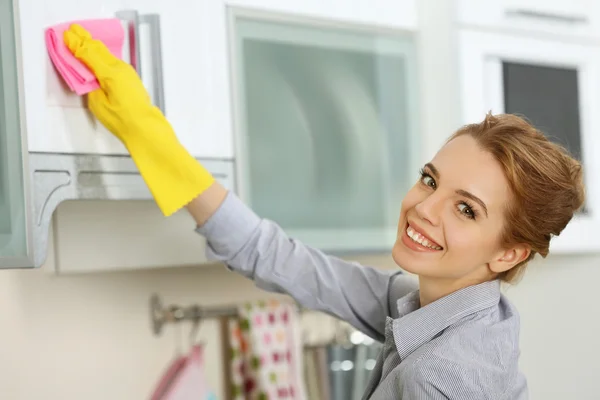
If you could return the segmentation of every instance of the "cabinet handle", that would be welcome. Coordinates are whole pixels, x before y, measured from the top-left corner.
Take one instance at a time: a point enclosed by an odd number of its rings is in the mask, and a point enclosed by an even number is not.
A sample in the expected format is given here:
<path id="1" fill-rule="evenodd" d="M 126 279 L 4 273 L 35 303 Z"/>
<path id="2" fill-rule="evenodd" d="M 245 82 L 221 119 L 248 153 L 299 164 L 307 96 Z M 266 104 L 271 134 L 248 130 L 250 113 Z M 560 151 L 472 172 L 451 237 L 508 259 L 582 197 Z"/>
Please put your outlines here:
<path id="1" fill-rule="evenodd" d="M 160 24 L 160 16 L 157 14 L 149 14 L 141 15 L 135 10 L 124 10 L 116 13 L 116 17 L 127 23 L 127 35 L 129 44 L 130 64 L 134 67 L 140 78 L 143 77 L 141 64 L 140 28 L 140 24 L 147 23 L 150 27 L 150 36 L 152 64 L 153 92 L 153 98 L 156 106 L 165 114 L 164 82 L 163 80 L 162 57 L 162 46 Z"/>
<path id="2" fill-rule="evenodd" d="M 157 14 L 147 14 L 141 16 L 140 22 L 144 23 L 148 23 L 150 27 L 152 60 L 152 75 L 154 83 L 153 88 L 154 99 L 157 107 L 166 115 L 165 104 L 163 71 L 162 46 L 160 20 L 160 16 Z"/>
<path id="3" fill-rule="evenodd" d="M 126 34 L 128 39 L 130 59 L 130 63 L 135 69 L 140 77 L 142 77 L 141 62 L 141 52 L 139 42 L 140 38 L 139 31 L 140 18 L 138 12 L 134 10 L 124 10 L 116 13 L 116 17 L 127 22 Z"/>
<path id="4" fill-rule="evenodd" d="M 537 11 L 533 10 L 521 9 L 513 9 L 511 10 L 506 10 L 505 15 L 509 17 L 521 17 L 538 19 L 543 20 L 552 21 L 575 24 L 584 24 L 588 23 L 588 18 L 584 16 L 570 15 L 564 15 L 553 13 Z"/>

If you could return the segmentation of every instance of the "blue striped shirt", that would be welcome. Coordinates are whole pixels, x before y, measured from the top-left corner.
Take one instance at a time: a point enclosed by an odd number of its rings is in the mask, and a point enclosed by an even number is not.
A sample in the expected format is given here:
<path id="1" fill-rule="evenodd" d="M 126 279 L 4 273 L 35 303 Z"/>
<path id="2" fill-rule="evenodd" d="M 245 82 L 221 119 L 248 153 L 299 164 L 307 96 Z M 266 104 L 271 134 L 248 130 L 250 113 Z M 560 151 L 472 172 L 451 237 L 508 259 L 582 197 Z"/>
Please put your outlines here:
<path id="1" fill-rule="evenodd" d="M 519 314 L 500 291 L 500 281 L 493 281 L 464 288 L 420 308 L 419 293 L 415 281 L 399 271 L 385 271 L 332 257 L 288 237 L 276 223 L 260 218 L 230 192 L 217 212 L 196 231 L 207 238 L 207 255 L 209 259 L 222 261 L 232 270 L 254 280 L 257 286 L 268 291 L 288 294 L 304 307 L 325 312 L 346 321 L 364 333 L 382 342 L 383 346 L 363 399 L 380 400 L 400 399 L 407 400 L 427 399 L 486 400 L 524 400 L 528 398 L 526 379 L 518 369 L 519 349 Z"/>

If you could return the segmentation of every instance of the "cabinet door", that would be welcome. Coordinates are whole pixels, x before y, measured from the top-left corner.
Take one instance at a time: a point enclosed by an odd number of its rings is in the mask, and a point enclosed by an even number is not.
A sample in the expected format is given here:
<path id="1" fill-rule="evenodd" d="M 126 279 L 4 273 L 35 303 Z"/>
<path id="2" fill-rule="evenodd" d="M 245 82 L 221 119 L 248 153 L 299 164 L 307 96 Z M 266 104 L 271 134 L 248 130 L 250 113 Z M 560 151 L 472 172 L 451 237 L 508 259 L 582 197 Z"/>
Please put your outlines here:
<path id="1" fill-rule="evenodd" d="M 183 145 L 197 158 L 233 159 L 234 155 L 230 107 L 222 101 L 227 95 L 224 88 L 216 84 L 215 74 L 226 74 L 228 69 L 218 70 L 214 68 L 213 59 L 225 53 L 215 53 L 213 41 L 214 34 L 207 30 L 205 19 L 215 18 L 206 14 L 209 8 L 206 1 L 188 0 L 178 2 L 176 6 L 165 0 L 149 0 L 144 2 L 141 12 L 145 15 L 157 15 L 160 20 L 160 46 L 161 60 L 155 59 L 153 51 L 145 51 L 151 55 L 143 58 L 142 68 L 146 77 L 144 81 L 150 89 L 157 80 L 151 76 L 157 63 L 162 66 L 162 79 L 165 104 L 165 114 L 173 126 Z M 141 38 L 151 37 L 152 25 L 142 24 Z M 151 47 L 156 45 L 151 41 L 146 41 Z"/>
<path id="2" fill-rule="evenodd" d="M 25 81 L 30 122 L 29 139 L 29 150 L 36 152 L 91 154 L 128 154 L 124 146 L 95 119 L 86 108 L 84 96 L 78 96 L 70 91 L 55 70 L 47 54 L 44 41 L 44 29 L 55 24 L 78 20 L 120 17 L 123 21 L 124 28 L 135 34 L 124 44 L 123 59 L 131 60 L 130 44 L 139 58 L 137 68 L 156 105 L 162 108 L 183 144 L 195 157 L 232 158 L 231 132 L 221 132 L 213 128 L 211 108 L 203 105 L 210 102 L 211 93 L 207 93 L 207 82 L 211 79 L 202 70 L 202 59 L 192 43 L 208 40 L 192 29 L 198 21 L 199 7 L 195 1 L 188 1 L 175 7 L 169 2 L 133 0 L 109 0 L 98 2 L 71 0 L 61 0 L 41 5 L 33 0 L 19 0 L 22 9 L 21 18 L 21 31 L 26 45 L 24 49 Z M 136 12 L 137 24 L 127 20 L 123 12 Z"/>
<path id="3" fill-rule="evenodd" d="M 27 267 L 32 266 L 30 232 L 28 225 L 31 217 L 29 205 L 29 187 L 28 170 L 26 166 L 27 158 L 26 140 L 21 108 L 22 102 L 19 71 L 19 64 L 14 25 L 14 12 L 11 0 L 0 0 L 0 268 Z"/>
<path id="4" fill-rule="evenodd" d="M 52 65 L 45 46 L 44 33 L 46 28 L 56 24 L 77 20 L 114 17 L 116 12 L 129 7 L 125 0 L 110 0 L 98 2 L 71 0 L 60 0 L 48 3 L 40 3 L 33 0 L 18 0 L 20 11 L 20 30 L 23 46 L 23 69 L 29 140 L 28 147 L 31 152 L 69 153 L 126 154 L 126 150 L 122 144 L 100 124 L 93 117 L 85 107 L 84 98 L 76 95 L 69 90 Z"/>
<path id="5" fill-rule="evenodd" d="M 351 25 L 337 26 L 294 17 L 288 18 L 238 10 L 230 13 L 233 89 L 237 131 L 240 193 L 259 215 L 276 221 L 292 236 L 312 245 L 331 252 L 388 251 L 396 238 L 396 225 L 402 196 L 417 179 L 419 153 L 415 47 L 413 34 L 407 32 L 379 33 Z"/>
<path id="6" fill-rule="evenodd" d="M 172 19 L 179 29 L 172 31 L 178 40 L 169 43 L 170 52 L 178 55 L 177 59 L 183 57 L 191 63 L 183 66 L 169 58 L 165 67 L 166 75 L 176 74 L 178 69 L 191 67 L 201 79 L 198 83 L 198 91 L 189 90 L 177 98 L 190 102 L 186 105 L 180 105 L 181 109 L 192 107 L 195 118 L 201 119 L 201 131 L 187 138 L 189 145 L 200 150 L 206 148 L 216 155 L 232 156 L 238 148 L 237 144 L 239 131 L 234 124 L 232 90 L 230 76 L 231 66 L 230 51 L 230 41 L 234 39 L 227 26 L 227 14 L 230 9 L 240 9 L 294 16 L 333 23 L 353 23 L 359 26 L 379 27 L 379 29 L 416 29 L 418 24 L 417 15 L 417 2 L 413 0 L 352 0 L 351 5 L 335 0 L 198 0 L 185 7 L 185 13 L 180 6 L 170 12 L 178 14 Z M 198 8 L 200 12 L 193 17 L 194 21 L 188 21 Z M 177 77 L 168 79 L 184 79 L 181 74 Z"/>
<path id="7" fill-rule="evenodd" d="M 596 110 L 600 103 L 600 46 L 564 43 L 510 35 L 465 31 L 460 34 L 463 113 L 464 123 L 482 120 L 486 112 L 520 114 L 526 117 L 552 140 L 564 146 L 583 162 L 586 173 L 587 202 L 584 209 L 558 238 L 552 240 L 553 251 L 592 251 L 600 249 L 600 245 L 587 231 L 600 227 L 600 186 L 594 176 L 600 169 L 600 161 L 596 155 L 600 149 L 600 140 L 597 134 L 600 124 Z"/>

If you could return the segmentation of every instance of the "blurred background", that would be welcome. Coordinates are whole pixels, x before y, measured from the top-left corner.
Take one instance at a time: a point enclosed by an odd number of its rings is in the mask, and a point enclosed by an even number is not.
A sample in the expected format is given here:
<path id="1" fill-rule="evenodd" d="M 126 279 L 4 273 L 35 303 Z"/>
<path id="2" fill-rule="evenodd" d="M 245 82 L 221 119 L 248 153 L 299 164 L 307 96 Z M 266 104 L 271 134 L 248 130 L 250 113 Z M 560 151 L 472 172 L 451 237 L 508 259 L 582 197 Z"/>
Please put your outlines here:
<path id="1" fill-rule="evenodd" d="M 275 220 L 292 236 L 340 257 L 385 269 L 397 269 L 390 256 L 402 196 L 418 178 L 418 169 L 460 125 L 481 121 L 486 112 L 521 114 L 584 162 L 588 195 L 585 209 L 552 244 L 550 257 L 532 262 L 522 282 L 504 290 L 521 312 L 521 368 L 528 378 L 531 400 L 599 399 L 600 322 L 597 295 L 600 278 L 600 160 L 595 154 L 600 147 L 600 3 L 589 0 L 183 0 L 176 2 L 129 0 L 59 0 L 43 5 L 33 0 L 0 0 L 0 268 L 0 326 L 0 398 L 13 400 L 64 399 L 149 399 L 171 364 L 193 344 L 202 347 L 205 382 L 217 399 L 238 398 L 245 382 L 235 360 L 244 349 L 235 345 L 237 329 L 225 315 L 208 313 L 195 327 L 193 319 L 153 326 L 154 319 L 184 317 L 172 305 L 220 310 L 244 310 L 244 305 L 284 307 L 288 298 L 267 294 L 219 264 L 206 263 L 203 238 L 194 233 L 194 222 L 183 212 L 166 219 L 158 212 L 122 145 L 91 118 L 82 99 L 67 88 L 49 60 L 43 30 L 71 20 L 118 17 L 127 32 L 123 55 L 134 63 L 157 104 L 165 112 L 187 149 L 260 215 Z M 292 311 L 292 324 L 281 323 L 297 341 L 287 345 L 302 368 L 307 399 L 360 399 L 379 344 L 322 314 Z M 151 295 L 156 294 L 162 307 L 151 309 Z"/>

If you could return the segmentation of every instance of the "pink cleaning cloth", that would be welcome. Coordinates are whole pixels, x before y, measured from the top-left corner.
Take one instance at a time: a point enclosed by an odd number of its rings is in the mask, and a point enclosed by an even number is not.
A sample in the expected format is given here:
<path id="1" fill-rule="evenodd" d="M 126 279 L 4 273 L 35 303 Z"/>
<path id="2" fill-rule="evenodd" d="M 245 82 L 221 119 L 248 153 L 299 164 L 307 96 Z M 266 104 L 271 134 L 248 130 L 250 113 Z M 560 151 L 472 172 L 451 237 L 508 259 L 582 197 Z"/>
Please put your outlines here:
<path id="1" fill-rule="evenodd" d="M 88 93 L 99 88 L 99 84 L 95 76 L 85 65 L 75 58 L 71 52 L 64 43 L 63 34 L 74 23 L 79 24 L 91 34 L 92 38 L 100 40 L 107 46 L 111 53 L 120 59 L 122 58 L 122 50 L 124 39 L 124 30 L 119 19 L 114 18 L 110 19 L 102 19 L 75 21 L 59 24 L 46 29 L 45 34 L 45 39 L 48 52 L 51 59 L 54 65 L 71 90 L 80 95 Z"/>

